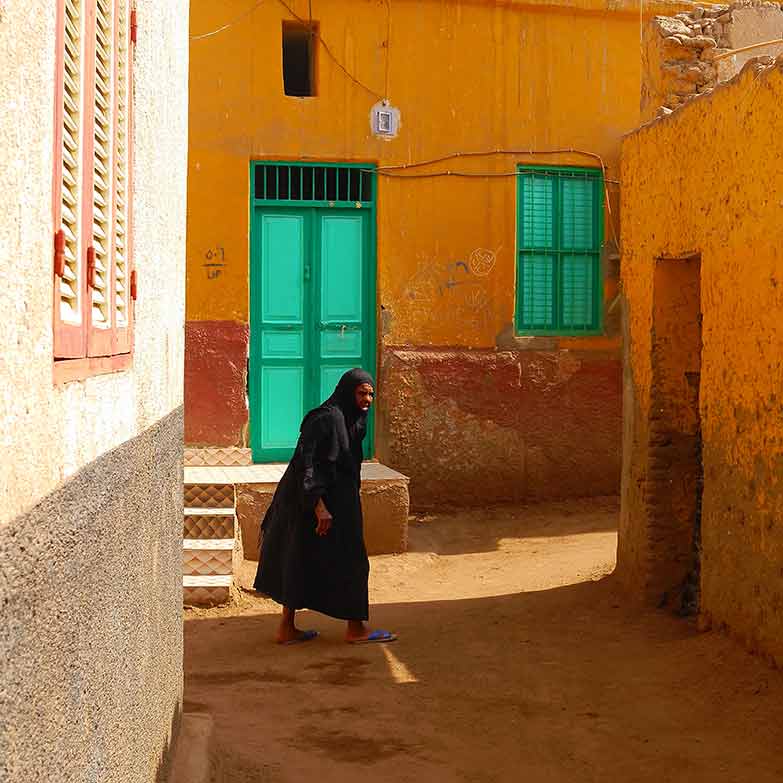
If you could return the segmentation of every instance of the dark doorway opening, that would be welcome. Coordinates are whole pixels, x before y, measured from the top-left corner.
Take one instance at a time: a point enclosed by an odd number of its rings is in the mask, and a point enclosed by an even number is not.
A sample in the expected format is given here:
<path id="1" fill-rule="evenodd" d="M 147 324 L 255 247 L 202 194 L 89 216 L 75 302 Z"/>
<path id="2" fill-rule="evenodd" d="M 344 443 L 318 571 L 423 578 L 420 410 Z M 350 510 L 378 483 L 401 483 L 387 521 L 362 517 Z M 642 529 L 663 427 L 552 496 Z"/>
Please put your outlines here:
<path id="1" fill-rule="evenodd" d="M 297 97 L 308 97 L 316 95 L 315 72 L 315 42 L 317 38 L 317 23 L 304 24 L 291 22 L 283 22 L 282 31 L 282 47 L 284 91 L 286 95 Z"/>
<path id="2" fill-rule="evenodd" d="M 702 439 L 699 397 L 702 352 L 701 263 L 699 254 L 680 258 L 661 258 L 656 261 L 654 277 L 652 338 L 652 378 L 649 432 L 649 486 L 647 496 L 647 505 L 653 589 L 660 597 L 661 605 L 672 605 L 685 614 L 696 614 L 699 603 L 701 528 L 701 510 L 703 487 Z"/>

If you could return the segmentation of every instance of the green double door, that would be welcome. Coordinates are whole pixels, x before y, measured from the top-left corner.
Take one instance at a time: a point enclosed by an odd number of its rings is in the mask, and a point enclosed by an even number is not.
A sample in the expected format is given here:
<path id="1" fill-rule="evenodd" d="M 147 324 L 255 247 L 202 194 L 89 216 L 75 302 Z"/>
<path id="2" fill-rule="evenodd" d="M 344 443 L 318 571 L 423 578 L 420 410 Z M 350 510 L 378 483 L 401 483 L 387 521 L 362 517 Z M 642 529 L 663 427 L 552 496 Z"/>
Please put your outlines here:
<path id="1" fill-rule="evenodd" d="M 370 209 L 253 206 L 251 244 L 250 401 L 250 436 L 254 462 L 288 461 L 294 451 L 303 415 L 329 396 L 343 373 L 356 366 L 375 372 L 374 327 L 375 261 Z M 371 425 L 364 453 L 371 454 L 373 429 Z"/>

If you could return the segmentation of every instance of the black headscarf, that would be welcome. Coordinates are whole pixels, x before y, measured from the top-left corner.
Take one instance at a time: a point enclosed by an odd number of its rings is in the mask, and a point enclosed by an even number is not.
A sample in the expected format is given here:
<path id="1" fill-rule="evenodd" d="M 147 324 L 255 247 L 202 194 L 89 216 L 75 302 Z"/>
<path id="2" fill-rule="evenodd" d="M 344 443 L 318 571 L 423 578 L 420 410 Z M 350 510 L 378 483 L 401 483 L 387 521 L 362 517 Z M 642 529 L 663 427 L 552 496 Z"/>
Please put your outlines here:
<path id="1" fill-rule="evenodd" d="M 344 418 L 350 441 L 357 440 L 361 442 L 365 436 L 366 428 L 367 412 L 363 411 L 358 407 L 355 395 L 357 387 L 363 384 L 368 384 L 374 386 L 374 381 L 371 375 L 362 369 L 356 368 L 345 373 L 341 378 L 332 394 L 320 407 L 325 408 L 339 409 Z"/>
<path id="2" fill-rule="evenodd" d="M 329 451 L 334 457 L 340 448 L 361 452 L 361 444 L 366 434 L 367 420 L 367 412 L 361 411 L 356 402 L 355 393 L 358 386 L 366 383 L 375 386 L 372 376 L 362 369 L 356 368 L 344 373 L 331 396 L 306 416 L 302 424 L 302 430 L 312 418 L 328 413 L 337 423 L 336 439 Z"/>

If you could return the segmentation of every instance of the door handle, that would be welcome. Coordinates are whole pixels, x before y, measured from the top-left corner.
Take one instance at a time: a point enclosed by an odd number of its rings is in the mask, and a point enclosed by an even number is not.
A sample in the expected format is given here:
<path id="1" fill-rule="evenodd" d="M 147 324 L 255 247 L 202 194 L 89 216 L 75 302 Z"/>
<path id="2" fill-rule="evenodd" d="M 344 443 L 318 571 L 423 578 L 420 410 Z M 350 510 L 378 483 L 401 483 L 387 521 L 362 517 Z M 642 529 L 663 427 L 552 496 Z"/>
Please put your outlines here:
<path id="1" fill-rule="evenodd" d="M 311 272 L 310 267 L 309 265 L 305 265 L 303 271 L 304 280 L 309 281 L 311 277 Z"/>
<path id="2" fill-rule="evenodd" d="M 357 324 L 344 324 L 337 322 L 326 322 L 320 321 L 320 329 L 324 331 L 331 330 L 339 330 L 343 334 L 347 331 L 359 331 L 362 327 Z"/>

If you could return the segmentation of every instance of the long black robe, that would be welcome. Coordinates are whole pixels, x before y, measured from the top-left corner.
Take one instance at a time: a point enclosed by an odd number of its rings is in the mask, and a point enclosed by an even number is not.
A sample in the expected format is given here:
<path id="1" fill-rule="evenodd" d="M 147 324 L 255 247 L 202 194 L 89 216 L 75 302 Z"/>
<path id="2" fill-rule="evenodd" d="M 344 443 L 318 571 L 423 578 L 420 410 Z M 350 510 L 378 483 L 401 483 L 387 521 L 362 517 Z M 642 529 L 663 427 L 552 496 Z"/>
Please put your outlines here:
<path id="1" fill-rule="evenodd" d="M 354 371 L 344 376 L 332 397 L 305 417 L 294 456 L 279 484 L 263 523 L 260 561 L 254 585 L 255 589 L 291 609 L 307 608 L 343 620 L 368 620 L 368 586 L 369 564 L 364 541 L 360 489 L 363 440 L 366 416 L 358 411 L 353 396 L 357 385 L 372 380 L 367 374 Z M 326 536 L 317 536 L 314 508 L 321 498 L 334 519 Z"/>

